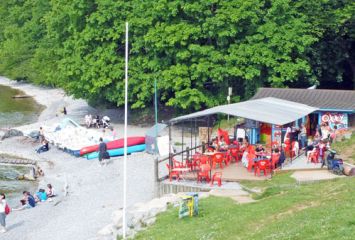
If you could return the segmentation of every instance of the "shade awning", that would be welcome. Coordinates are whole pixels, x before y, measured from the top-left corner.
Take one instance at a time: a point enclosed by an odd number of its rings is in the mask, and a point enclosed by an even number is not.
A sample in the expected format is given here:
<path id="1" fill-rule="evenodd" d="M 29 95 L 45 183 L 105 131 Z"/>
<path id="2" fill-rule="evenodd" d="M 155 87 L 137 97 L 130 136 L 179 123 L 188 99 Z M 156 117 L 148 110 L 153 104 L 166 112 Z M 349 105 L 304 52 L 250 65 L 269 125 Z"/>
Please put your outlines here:
<path id="1" fill-rule="evenodd" d="M 246 101 L 238 103 L 218 106 L 208 109 L 194 113 L 186 115 L 171 119 L 169 123 L 174 123 L 188 119 L 201 117 L 209 115 L 218 114 L 227 114 L 257 121 L 267 123 L 278 125 L 283 125 L 297 120 L 319 109 L 307 105 L 289 101 L 270 97 L 266 98 Z"/>

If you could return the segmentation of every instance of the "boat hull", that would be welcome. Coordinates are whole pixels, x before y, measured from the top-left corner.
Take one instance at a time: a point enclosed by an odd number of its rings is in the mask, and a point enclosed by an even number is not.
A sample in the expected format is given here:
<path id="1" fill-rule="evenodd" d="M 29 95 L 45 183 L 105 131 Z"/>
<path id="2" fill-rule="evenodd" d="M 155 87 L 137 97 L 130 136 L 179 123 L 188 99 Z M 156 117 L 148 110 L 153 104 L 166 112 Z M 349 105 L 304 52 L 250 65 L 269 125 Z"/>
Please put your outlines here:
<path id="1" fill-rule="evenodd" d="M 130 154 L 136 152 L 140 152 L 145 151 L 146 147 L 146 145 L 144 144 L 138 144 L 140 145 L 136 145 L 128 147 L 127 148 L 127 154 Z M 120 148 L 116 149 L 112 149 L 107 151 L 109 153 L 110 157 L 120 156 L 124 155 L 124 148 Z M 97 158 L 98 158 L 99 153 L 97 152 L 93 152 L 91 153 L 86 155 L 87 160 L 91 160 Z"/>
<path id="2" fill-rule="evenodd" d="M 145 137 L 139 136 L 135 136 L 137 137 L 128 137 L 127 140 L 127 146 L 132 146 L 136 145 L 145 144 Z M 107 147 L 108 150 L 112 149 L 116 149 L 123 148 L 124 146 L 124 138 L 123 138 L 116 140 L 106 143 Z M 98 151 L 99 147 L 99 145 L 94 145 L 86 147 L 85 147 L 80 150 L 80 155 L 83 155 Z"/>

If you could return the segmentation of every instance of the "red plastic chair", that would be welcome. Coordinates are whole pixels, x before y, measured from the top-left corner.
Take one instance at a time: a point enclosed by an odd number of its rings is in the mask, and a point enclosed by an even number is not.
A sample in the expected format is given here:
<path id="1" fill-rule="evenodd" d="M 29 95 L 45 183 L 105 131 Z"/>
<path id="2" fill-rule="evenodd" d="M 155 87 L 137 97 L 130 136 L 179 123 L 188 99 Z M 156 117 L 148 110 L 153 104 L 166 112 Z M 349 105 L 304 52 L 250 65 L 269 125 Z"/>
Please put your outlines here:
<path id="1" fill-rule="evenodd" d="M 196 170 L 198 167 L 200 163 L 201 158 L 201 154 L 194 154 L 192 157 L 191 161 L 187 164 L 187 168 L 188 167 L 192 170 Z"/>
<path id="2" fill-rule="evenodd" d="M 202 179 L 204 179 L 207 181 L 205 182 L 210 182 L 210 178 L 209 174 L 210 170 L 211 169 L 209 164 L 203 164 L 200 166 L 200 170 L 197 174 L 197 183 L 202 182 Z"/>
<path id="3" fill-rule="evenodd" d="M 266 177 L 269 171 L 271 173 L 270 167 L 270 163 L 269 160 L 261 160 L 257 162 L 254 172 L 254 175 L 258 174 L 258 176 L 260 176 L 260 172 L 263 171 L 264 171 L 264 174 Z"/>
<path id="4" fill-rule="evenodd" d="M 187 166 L 183 163 L 174 159 L 173 160 L 173 168 L 186 168 Z"/>
<path id="5" fill-rule="evenodd" d="M 222 172 L 215 172 L 213 176 L 212 177 L 211 183 L 210 186 L 213 186 L 214 181 L 217 181 L 219 188 L 222 184 Z"/>
<path id="6" fill-rule="evenodd" d="M 212 161 L 213 163 L 212 168 L 215 169 L 217 164 L 219 164 L 220 168 L 223 169 L 223 162 L 225 161 L 225 157 L 223 153 L 215 153 L 212 157 Z"/>
<path id="7" fill-rule="evenodd" d="M 278 153 L 272 153 L 271 158 L 271 167 L 272 169 L 276 169 L 277 167 L 278 161 L 279 163 L 280 154 Z"/>
<path id="8" fill-rule="evenodd" d="M 253 167 L 255 168 L 256 164 L 254 161 L 254 160 L 256 157 L 256 155 L 252 153 L 249 153 L 247 157 L 248 161 L 248 171 L 251 172 Z"/>
<path id="9" fill-rule="evenodd" d="M 239 148 L 237 147 L 233 148 L 231 148 L 228 150 L 230 158 L 230 160 L 235 159 L 236 162 L 240 161 L 239 160 Z"/>
<path id="10" fill-rule="evenodd" d="M 210 160 L 209 156 L 205 155 L 202 155 L 200 158 L 200 164 L 208 164 Z"/>
<path id="11" fill-rule="evenodd" d="M 319 151 L 318 148 L 315 152 L 311 152 L 308 157 L 308 161 L 310 161 L 312 163 L 319 163 Z"/>
<path id="12" fill-rule="evenodd" d="M 178 171 L 173 171 L 169 164 L 166 164 L 167 167 L 169 172 L 169 181 L 171 182 L 173 177 L 175 177 L 179 182 L 180 176 L 180 175 Z"/>

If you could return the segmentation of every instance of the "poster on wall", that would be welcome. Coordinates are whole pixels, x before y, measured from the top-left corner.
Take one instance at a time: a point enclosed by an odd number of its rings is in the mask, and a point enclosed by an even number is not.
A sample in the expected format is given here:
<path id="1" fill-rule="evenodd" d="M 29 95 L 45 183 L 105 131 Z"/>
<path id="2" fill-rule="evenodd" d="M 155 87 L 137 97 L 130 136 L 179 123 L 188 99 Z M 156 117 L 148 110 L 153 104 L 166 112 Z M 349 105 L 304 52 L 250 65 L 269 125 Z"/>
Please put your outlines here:
<path id="1" fill-rule="evenodd" d="M 346 130 L 348 127 L 348 115 L 345 113 L 325 112 L 327 113 L 323 113 L 321 119 L 322 123 L 328 123 L 328 125 L 332 128 L 330 129 L 334 129 L 335 124 L 336 125 L 338 130 Z"/>
<path id="2" fill-rule="evenodd" d="M 278 143 L 275 145 L 281 146 L 281 138 L 282 134 L 281 127 L 279 126 L 275 126 L 273 129 L 273 145 L 276 141 Z"/>
<path id="3" fill-rule="evenodd" d="M 205 142 L 203 143 L 207 143 L 208 139 L 208 128 L 206 127 L 199 127 L 199 137 L 200 143 Z M 209 128 L 209 134 L 211 140 L 212 131 L 212 128 Z"/>

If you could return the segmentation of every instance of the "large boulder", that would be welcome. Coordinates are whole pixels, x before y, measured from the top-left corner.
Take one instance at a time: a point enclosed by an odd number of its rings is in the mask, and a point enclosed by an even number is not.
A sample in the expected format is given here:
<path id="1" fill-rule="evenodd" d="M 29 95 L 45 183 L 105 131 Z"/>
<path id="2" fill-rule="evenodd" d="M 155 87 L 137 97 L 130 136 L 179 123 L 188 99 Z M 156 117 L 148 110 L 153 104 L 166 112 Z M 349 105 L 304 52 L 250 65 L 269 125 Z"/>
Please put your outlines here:
<path id="1" fill-rule="evenodd" d="M 112 224 L 110 224 L 101 229 L 98 233 L 100 235 L 106 236 L 108 235 L 112 235 L 114 232 L 114 228 Z"/>
<path id="2" fill-rule="evenodd" d="M 2 134 L 1 139 L 1 140 L 5 140 L 4 139 L 13 137 L 18 136 L 22 136 L 24 135 L 23 132 L 15 129 L 10 129 L 4 132 L 6 133 Z"/>

